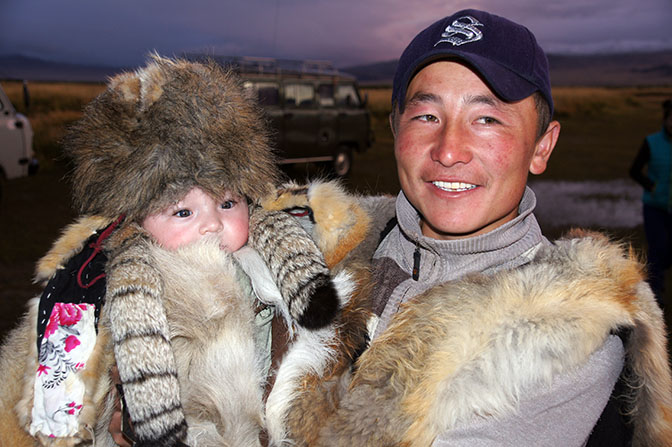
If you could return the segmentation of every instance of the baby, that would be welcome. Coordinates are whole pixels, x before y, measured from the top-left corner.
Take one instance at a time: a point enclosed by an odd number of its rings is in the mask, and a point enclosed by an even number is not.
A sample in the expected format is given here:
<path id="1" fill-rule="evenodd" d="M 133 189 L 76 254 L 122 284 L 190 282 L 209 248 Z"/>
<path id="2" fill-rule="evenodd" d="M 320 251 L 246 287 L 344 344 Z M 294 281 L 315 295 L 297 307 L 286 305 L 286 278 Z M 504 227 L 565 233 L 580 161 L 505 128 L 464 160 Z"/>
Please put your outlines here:
<path id="1" fill-rule="evenodd" d="M 275 164 L 261 112 L 235 76 L 213 63 L 200 64 L 154 56 L 146 67 L 111 79 L 105 92 L 88 105 L 81 120 L 73 126 L 64 142 L 66 154 L 73 158 L 73 199 L 83 217 L 66 230 L 38 265 L 36 279 L 47 284 L 41 298 L 32 300 L 26 317 L 7 339 L 0 354 L 0 373 L 6 381 L 0 385 L 0 445 L 116 445 L 107 431 L 116 395 L 109 374 L 115 363 L 136 437 L 140 445 L 257 445 L 265 425 L 264 390 L 271 369 L 271 321 L 277 313 L 294 340 L 314 331 L 322 346 L 327 345 L 330 324 L 338 312 L 339 300 L 322 253 L 298 221 L 284 211 L 258 208 L 259 201 L 274 192 L 281 176 Z M 291 374 L 320 367 L 294 362 Z"/>

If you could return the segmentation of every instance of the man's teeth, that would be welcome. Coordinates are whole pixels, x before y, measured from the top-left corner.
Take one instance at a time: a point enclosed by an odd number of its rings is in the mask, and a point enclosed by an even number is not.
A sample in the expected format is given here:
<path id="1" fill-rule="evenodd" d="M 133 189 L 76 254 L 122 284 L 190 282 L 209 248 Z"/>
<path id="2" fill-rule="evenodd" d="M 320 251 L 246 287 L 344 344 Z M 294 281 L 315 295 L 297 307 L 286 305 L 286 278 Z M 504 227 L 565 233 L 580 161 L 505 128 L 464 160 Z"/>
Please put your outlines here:
<path id="1" fill-rule="evenodd" d="M 471 184 L 462 182 L 452 182 L 434 181 L 433 184 L 434 185 L 442 190 L 454 192 L 465 191 L 470 190 L 476 188 L 476 185 Z"/>

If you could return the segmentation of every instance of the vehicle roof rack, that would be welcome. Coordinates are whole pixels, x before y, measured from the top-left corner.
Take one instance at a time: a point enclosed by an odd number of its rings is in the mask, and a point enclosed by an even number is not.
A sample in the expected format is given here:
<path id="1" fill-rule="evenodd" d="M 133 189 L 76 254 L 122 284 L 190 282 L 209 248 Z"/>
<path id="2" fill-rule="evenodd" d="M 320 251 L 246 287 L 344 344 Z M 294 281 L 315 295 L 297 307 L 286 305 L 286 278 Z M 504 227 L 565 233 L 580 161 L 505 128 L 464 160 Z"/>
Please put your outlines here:
<path id="1" fill-rule="evenodd" d="M 210 54 L 187 53 L 183 56 L 189 60 L 195 61 L 204 60 L 213 60 L 221 65 L 230 67 L 241 73 L 252 74 L 276 74 L 309 75 L 337 76 L 348 78 L 352 77 L 351 75 L 341 72 L 333 66 L 332 62 L 325 60 L 303 60 L 281 59 L 266 57 L 236 56 L 208 55 Z"/>

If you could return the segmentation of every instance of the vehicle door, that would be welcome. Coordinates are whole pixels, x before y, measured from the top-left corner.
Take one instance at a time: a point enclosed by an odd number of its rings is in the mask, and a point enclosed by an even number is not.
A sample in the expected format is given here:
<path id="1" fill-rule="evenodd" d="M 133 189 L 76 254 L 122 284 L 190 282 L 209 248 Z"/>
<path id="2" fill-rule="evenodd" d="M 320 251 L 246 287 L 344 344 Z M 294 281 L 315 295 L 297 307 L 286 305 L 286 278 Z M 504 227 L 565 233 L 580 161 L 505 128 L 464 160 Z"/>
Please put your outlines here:
<path id="1" fill-rule="evenodd" d="M 338 112 L 336 108 L 335 93 L 335 85 L 331 82 L 318 83 L 317 93 L 319 108 L 319 127 L 318 127 L 316 155 L 334 156 L 333 155 L 339 140 L 339 130 Z"/>
<path id="2" fill-rule="evenodd" d="M 271 127 L 271 134 L 272 144 L 274 148 L 280 148 L 283 144 L 282 137 L 284 133 L 284 116 L 281 108 L 280 91 L 280 87 L 279 82 L 267 80 L 244 81 L 244 87 L 253 91 L 259 103 L 262 107 Z"/>
<path id="3" fill-rule="evenodd" d="M 369 123 L 368 114 L 366 110 L 362 105 L 357 89 L 353 83 L 341 83 L 336 86 L 335 98 L 338 111 L 338 126 L 340 131 L 339 140 L 361 150 L 365 149 L 369 144 Z"/>
<path id="4" fill-rule="evenodd" d="M 315 88 L 312 83 L 296 81 L 286 81 L 284 85 L 283 130 L 283 135 L 279 145 L 285 158 L 297 158 L 314 156 L 318 138 L 319 120 L 319 112 L 315 95 Z"/>

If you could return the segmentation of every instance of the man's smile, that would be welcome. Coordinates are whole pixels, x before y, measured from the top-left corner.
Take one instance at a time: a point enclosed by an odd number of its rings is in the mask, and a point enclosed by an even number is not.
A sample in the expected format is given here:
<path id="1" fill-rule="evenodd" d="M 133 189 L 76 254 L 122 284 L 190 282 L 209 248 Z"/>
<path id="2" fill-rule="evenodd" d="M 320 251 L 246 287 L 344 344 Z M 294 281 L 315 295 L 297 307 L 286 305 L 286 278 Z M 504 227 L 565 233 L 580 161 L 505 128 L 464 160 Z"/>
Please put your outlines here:
<path id="1" fill-rule="evenodd" d="M 478 186 L 473 184 L 461 182 L 453 182 L 437 181 L 433 181 L 432 184 L 438 188 L 445 191 L 452 192 L 458 192 L 467 191 L 475 188 Z"/>

